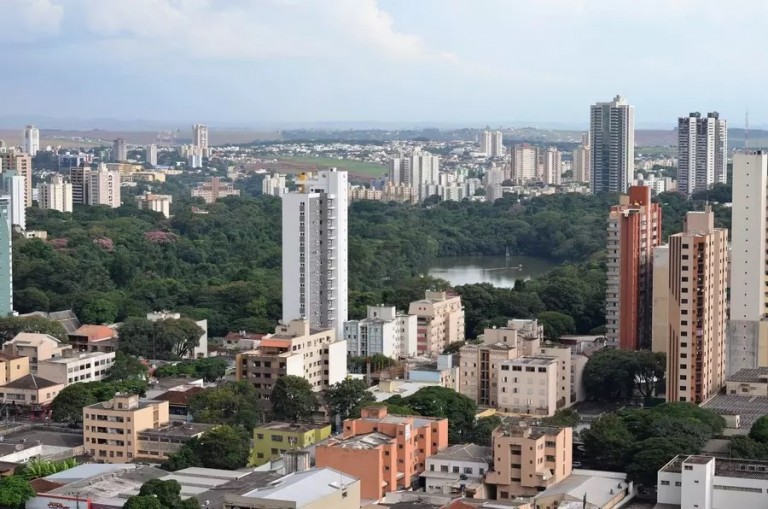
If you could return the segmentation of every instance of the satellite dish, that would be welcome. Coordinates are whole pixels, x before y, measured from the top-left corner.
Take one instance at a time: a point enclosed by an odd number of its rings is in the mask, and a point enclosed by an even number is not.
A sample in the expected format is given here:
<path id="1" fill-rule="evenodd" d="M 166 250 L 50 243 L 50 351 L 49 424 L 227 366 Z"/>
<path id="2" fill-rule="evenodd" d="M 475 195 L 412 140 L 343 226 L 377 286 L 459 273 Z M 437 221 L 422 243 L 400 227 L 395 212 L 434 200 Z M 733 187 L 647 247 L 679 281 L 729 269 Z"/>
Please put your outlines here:
<path id="1" fill-rule="evenodd" d="M 106 401 L 104 402 L 103 403 L 103 407 L 107 409 L 111 409 L 112 407 L 112 401 Z"/>
<path id="2" fill-rule="evenodd" d="M 519 421 L 518 426 L 522 428 L 526 428 L 527 426 L 527 422 L 525 421 Z"/>

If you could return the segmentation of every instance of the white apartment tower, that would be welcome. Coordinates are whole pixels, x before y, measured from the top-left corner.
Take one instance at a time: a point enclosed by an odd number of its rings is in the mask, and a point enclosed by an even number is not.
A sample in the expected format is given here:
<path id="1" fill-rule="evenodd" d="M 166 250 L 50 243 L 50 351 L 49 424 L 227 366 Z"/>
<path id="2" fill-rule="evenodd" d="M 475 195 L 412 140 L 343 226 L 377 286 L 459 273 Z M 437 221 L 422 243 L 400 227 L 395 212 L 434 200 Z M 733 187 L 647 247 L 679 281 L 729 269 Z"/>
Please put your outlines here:
<path id="1" fill-rule="evenodd" d="M 262 194 L 279 197 L 283 196 L 287 192 L 285 175 L 276 173 L 274 174 L 264 176 L 262 183 Z"/>
<path id="2" fill-rule="evenodd" d="M 97 170 L 90 172 L 87 192 L 88 200 L 87 204 L 92 205 L 107 205 L 113 208 L 121 207 L 120 175 L 119 171 L 111 171 L 107 169 L 106 165 L 102 163 Z"/>
<path id="3" fill-rule="evenodd" d="M 768 366 L 768 301 L 766 289 L 768 275 L 768 237 L 765 232 L 768 227 L 768 152 L 759 151 L 750 153 L 738 153 L 733 155 L 733 182 L 730 273 L 730 317 L 727 334 L 727 376 L 731 375 L 742 369 Z"/>
<path id="4" fill-rule="evenodd" d="M 72 184 L 64 180 L 62 176 L 58 175 L 54 175 L 49 183 L 42 183 L 38 185 L 38 204 L 41 209 L 48 209 L 57 210 L 61 212 L 67 212 L 71 213 L 73 210 L 73 193 Z"/>
<path id="5" fill-rule="evenodd" d="M 298 188 L 296 192 L 285 194 L 282 199 L 282 288 L 283 320 L 286 324 L 295 319 L 306 318 L 313 328 L 332 328 L 340 339 L 344 337 L 344 324 L 347 320 L 348 253 L 347 240 L 348 172 L 329 169 L 312 176 L 300 175 L 297 180 Z"/>
<path id="6" fill-rule="evenodd" d="M 625 193 L 634 180 L 634 107 L 628 104 L 625 98 L 617 95 L 612 102 L 597 103 L 591 107 L 590 126 L 591 156 L 591 189 L 593 193 L 612 192 Z"/>
<path id="7" fill-rule="evenodd" d="M 420 201 L 429 196 L 431 188 L 436 188 L 439 178 L 439 158 L 426 151 L 416 147 L 411 154 L 407 155 L 402 154 L 390 160 L 389 171 L 389 181 L 397 184 L 402 183 L 410 186 L 417 191 Z"/>
<path id="8" fill-rule="evenodd" d="M 149 144 L 151 145 L 146 146 L 145 150 L 146 154 L 145 153 L 146 162 L 153 166 L 157 166 L 157 156 L 158 154 L 157 145 L 153 144 Z"/>
<path id="9" fill-rule="evenodd" d="M 26 229 L 26 211 L 25 204 L 26 184 L 24 176 L 18 175 L 16 171 L 8 171 L 1 174 L 2 182 L 2 188 L 3 194 L 9 195 L 11 199 L 10 204 L 9 215 L 12 226 L 19 226 L 22 230 Z"/>
<path id="10" fill-rule="evenodd" d="M 528 144 L 523 144 L 513 146 L 511 156 L 511 172 L 512 180 L 517 184 L 522 184 L 536 179 L 537 169 L 537 148 Z"/>
<path id="11" fill-rule="evenodd" d="M 380 306 L 367 306 L 367 319 L 346 321 L 344 325 L 344 338 L 347 343 L 347 350 L 350 355 L 367 357 L 379 354 L 392 358 L 407 357 L 415 356 L 417 352 L 417 316 L 397 312 L 394 306 Z"/>
<path id="12" fill-rule="evenodd" d="M 554 147 L 549 147 L 543 154 L 544 169 L 543 182 L 549 185 L 561 185 L 562 165 L 562 157 L 560 152 Z"/>
<path id="13" fill-rule="evenodd" d="M 504 157 L 503 135 L 501 131 L 494 131 L 486 130 L 483 131 L 480 146 L 480 151 L 489 157 Z"/>
<path id="14" fill-rule="evenodd" d="M 192 126 L 193 136 L 193 145 L 197 148 L 207 152 L 209 146 L 208 131 L 208 126 L 201 124 L 196 124 Z"/>
<path id="15" fill-rule="evenodd" d="M 695 112 L 686 117 L 679 117 L 678 122 L 678 191 L 690 195 L 697 191 L 706 190 L 716 183 L 726 183 L 727 147 L 727 128 L 726 121 L 720 118 L 717 112 L 708 113 L 706 117 L 702 117 L 701 113 Z"/>
<path id="16" fill-rule="evenodd" d="M 27 125 L 23 131 L 22 146 L 23 151 L 33 158 L 40 149 L 39 129 L 32 125 Z"/>
<path id="17" fill-rule="evenodd" d="M 492 154 L 492 131 L 488 130 L 484 130 L 482 133 L 480 143 L 480 152 L 490 157 Z"/>
<path id="18" fill-rule="evenodd" d="M 589 131 L 582 136 L 582 144 L 572 152 L 572 163 L 573 179 L 575 182 L 588 183 L 590 182 L 591 149 L 590 144 L 590 138 Z"/>

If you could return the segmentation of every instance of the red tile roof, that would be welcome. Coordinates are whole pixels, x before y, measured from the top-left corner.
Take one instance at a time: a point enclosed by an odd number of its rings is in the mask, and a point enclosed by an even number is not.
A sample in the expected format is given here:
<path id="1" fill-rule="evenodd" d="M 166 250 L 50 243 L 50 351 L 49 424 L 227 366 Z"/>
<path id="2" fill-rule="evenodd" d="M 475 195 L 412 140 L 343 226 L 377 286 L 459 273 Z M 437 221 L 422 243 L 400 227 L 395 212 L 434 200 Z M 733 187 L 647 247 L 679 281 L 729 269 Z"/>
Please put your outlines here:
<path id="1" fill-rule="evenodd" d="M 65 484 L 55 482 L 40 478 L 30 481 L 30 484 L 36 493 L 46 493 L 50 491 L 60 487 L 65 486 Z"/>
<path id="2" fill-rule="evenodd" d="M 83 325 L 71 334 L 74 336 L 86 336 L 88 341 L 91 342 L 113 339 L 115 336 L 115 330 L 107 326 L 101 325 Z"/>
<path id="3" fill-rule="evenodd" d="M 193 387 L 185 391 L 168 391 L 153 398 L 155 400 L 168 401 L 170 405 L 187 405 L 189 399 L 194 395 L 207 390 L 201 387 Z"/>

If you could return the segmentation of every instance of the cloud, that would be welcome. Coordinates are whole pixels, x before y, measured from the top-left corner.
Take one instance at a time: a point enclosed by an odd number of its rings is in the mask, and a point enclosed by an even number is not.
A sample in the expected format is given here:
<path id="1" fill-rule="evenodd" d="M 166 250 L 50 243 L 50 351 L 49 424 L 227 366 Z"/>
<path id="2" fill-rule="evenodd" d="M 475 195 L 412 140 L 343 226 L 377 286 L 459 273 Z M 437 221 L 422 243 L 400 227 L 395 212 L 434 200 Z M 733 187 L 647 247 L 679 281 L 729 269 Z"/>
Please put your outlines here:
<path id="1" fill-rule="evenodd" d="M 4 42 L 19 43 L 31 42 L 39 38 L 58 34 L 64 11 L 64 7 L 50 0 L 5 0 L 2 4 L 2 14 L 3 28 L 0 32 L 0 41 Z"/>

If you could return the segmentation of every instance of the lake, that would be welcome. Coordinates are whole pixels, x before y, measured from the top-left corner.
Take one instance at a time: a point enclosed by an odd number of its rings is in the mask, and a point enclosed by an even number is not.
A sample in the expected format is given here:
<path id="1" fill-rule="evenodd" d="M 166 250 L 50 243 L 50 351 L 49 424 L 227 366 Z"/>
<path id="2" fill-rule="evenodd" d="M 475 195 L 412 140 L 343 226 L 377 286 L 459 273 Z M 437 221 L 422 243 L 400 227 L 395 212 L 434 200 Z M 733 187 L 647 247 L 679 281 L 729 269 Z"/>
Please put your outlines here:
<path id="1" fill-rule="evenodd" d="M 539 258 L 524 256 L 511 256 L 507 258 L 503 256 L 464 256 L 462 257 L 449 257 L 437 259 L 427 273 L 431 276 L 447 280 L 454 286 L 479 283 L 490 283 L 497 287 L 512 288 L 518 279 L 527 280 L 534 278 L 554 268 L 556 264 Z"/>

